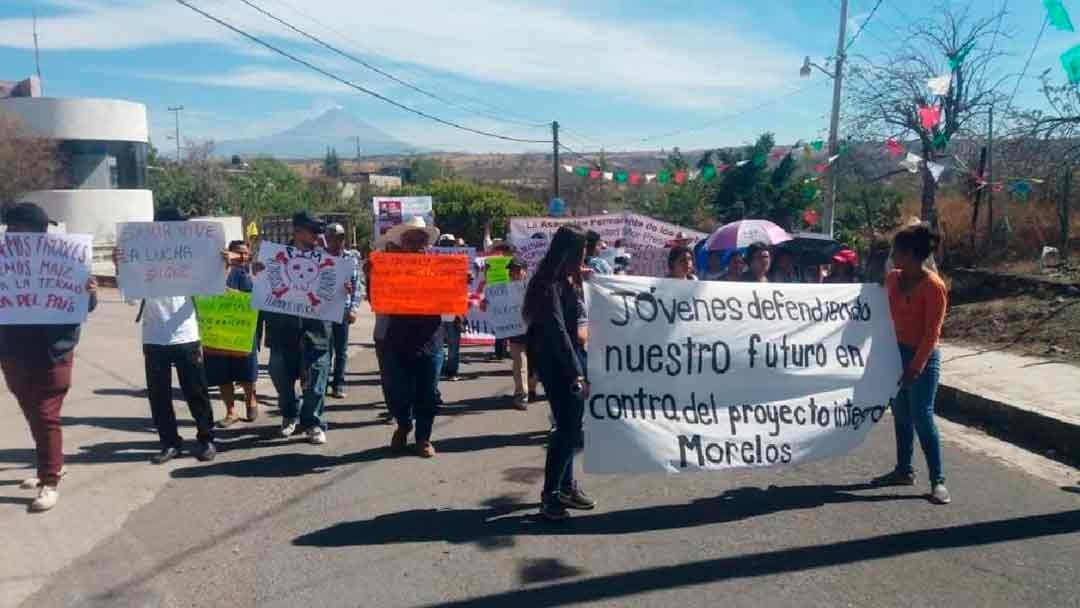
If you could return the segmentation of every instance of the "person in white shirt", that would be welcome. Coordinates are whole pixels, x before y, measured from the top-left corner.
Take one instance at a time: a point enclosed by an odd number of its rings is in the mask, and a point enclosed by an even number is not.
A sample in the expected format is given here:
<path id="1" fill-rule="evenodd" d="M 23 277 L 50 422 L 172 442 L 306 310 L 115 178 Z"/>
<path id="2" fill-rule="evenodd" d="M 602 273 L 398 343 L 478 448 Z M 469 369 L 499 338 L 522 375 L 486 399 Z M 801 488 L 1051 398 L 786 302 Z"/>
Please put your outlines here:
<path id="1" fill-rule="evenodd" d="M 172 398 L 172 369 L 176 369 L 180 386 L 196 424 L 198 446 L 194 455 L 201 461 L 211 461 L 216 455 L 213 431 L 213 412 L 206 378 L 199 330 L 193 299 L 187 296 L 144 298 L 140 307 L 139 318 L 141 322 L 146 381 L 152 417 L 159 436 L 161 451 L 150 459 L 154 464 L 163 464 L 183 454 L 183 440 L 179 433 Z M 176 209 L 162 209 L 155 212 L 154 221 L 184 221 L 184 217 Z M 114 261 L 122 265 L 124 261 L 118 249 L 114 254 Z"/>

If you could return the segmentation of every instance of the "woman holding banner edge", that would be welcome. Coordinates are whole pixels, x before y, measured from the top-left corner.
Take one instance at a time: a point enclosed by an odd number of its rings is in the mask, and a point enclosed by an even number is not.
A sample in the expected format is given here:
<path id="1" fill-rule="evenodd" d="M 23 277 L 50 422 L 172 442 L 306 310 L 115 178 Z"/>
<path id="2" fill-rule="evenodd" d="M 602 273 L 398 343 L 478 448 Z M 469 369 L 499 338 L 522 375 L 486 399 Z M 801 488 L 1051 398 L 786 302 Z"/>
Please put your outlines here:
<path id="1" fill-rule="evenodd" d="M 560 521 L 569 518 L 568 508 L 590 510 L 597 504 L 576 485 L 573 470 L 574 451 L 583 445 L 583 431 L 584 399 L 588 398 L 589 388 L 585 373 L 583 346 L 577 335 L 581 304 L 578 295 L 581 288 L 582 266 L 585 260 L 586 234 L 576 225 L 563 225 L 554 235 L 549 249 L 529 283 L 524 299 L 523 316 L 527 324 L 528 360 L 535 362 L 535 368 L 544 387 L 556 424 L 550 435 L 545 466 L 545 477 L 540 510 L 542 516 L 551 521 Z"/>
<path id="2" fill-rule="evenodd" d="M 892 472 L 872 480 L 877 486 L 914 486 L 917 478 L 912 464 L 915 433 L 926 457 L 931 486 L 930 500 L 937 504 L 949 504 L 951 498 L 944 481 L 940 439 L 934 420 L 934 404 L 940 376 L 940 356 L 937 347 L 947 308 L 947 288 L 938 274 L 926 268 L 926 261 L 939 242 L 939 237 L 925 224 L 918 224 L 901 230 L 894 239 L 893 258 L 895 269 L 887 275 L 885 283 L 904 370 L 899 391 L 892 405 L 897 447 L 897 466 Z"/>

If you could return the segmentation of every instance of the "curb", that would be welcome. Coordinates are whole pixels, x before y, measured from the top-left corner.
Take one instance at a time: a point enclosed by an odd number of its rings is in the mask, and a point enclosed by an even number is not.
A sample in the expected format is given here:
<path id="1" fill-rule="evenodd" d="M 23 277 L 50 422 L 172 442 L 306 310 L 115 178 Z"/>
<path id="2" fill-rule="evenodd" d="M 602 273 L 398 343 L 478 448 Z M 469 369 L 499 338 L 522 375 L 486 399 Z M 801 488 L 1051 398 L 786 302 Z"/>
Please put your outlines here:
<path id="1" fill-rule="evenodd" d="M 941 384 L 938 391 L 935 410 L 938 414 L 955 422 L 980 428 L 991 435 L 1073 466 L 1080 466 L 1080 425 L 985 397 L 954 387 Z"/>

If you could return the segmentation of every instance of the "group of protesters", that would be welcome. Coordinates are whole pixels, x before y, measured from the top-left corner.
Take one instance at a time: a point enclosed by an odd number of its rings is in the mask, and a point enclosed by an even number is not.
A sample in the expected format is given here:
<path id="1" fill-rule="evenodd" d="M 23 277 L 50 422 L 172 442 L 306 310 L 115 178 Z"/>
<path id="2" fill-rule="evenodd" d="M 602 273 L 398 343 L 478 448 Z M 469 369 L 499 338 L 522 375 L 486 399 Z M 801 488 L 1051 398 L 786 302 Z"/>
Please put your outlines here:
<path id="1" fill-rule="evenodd" d="M 370 265 L 346 245 L 346 230 L 301 211 L 294 216 L 292 246 L 303 252 L 320 249 L 333 256 L 353 258 L 356 270 L 340 288 L 348 294 L 338 323 L 261 310 L 252 351 L 240 354 L 203 348 L 192 297 L 158 297 L 142 299 L 136 319 L 141 323 L 147 394 L 161 449 L 150 460 L 163 465 L 185 452 L 172 401 L 172 371 L 174 367 L 197 430 L 193 456 L 203 462 L 215 459 L 215 430 L 259 419 L 256 391 L 259 346 L 269 348 L 269 374 L 278 397 L 281 437 L 303 434 L 315 446 L 327 443 L 326 397 L 343 398 L 350 325 L 356 322 L 366 289 L 372 289 Z M 626 272 L 624 259 L 612 264 L 601 254 L 605 246 L 599 235 L 568 223 L 555 232 L 544 257 L 532 270 L 515 257 L 508 266 L 511 280 L 527 282 L 522 310 L 527 332 L 506 339 L 496 350 L 500 358 L 508 345 L 513 367 L 513 406 L 522 410 L 538 400 L 537 385 L 541 385 L 552 412 L 540 513 L 546 520 L 566 520 L 570 509 L 595 509 L 596 503 L 575 481 L 574 453 L 584 446 L 583 415 L 590 388 L 587 370 L 588 326 L 583 290 L 591 275 Z M 894 238 L 893 270 L 885 280 L 904 367 L 903 378 L 893 405 L 898 463 L 893 471 L 873 481 L 879 485 L 914 485 L 913 448 L 916 433 L 927 459 L 933 501 L 949 503 L 933 410 L 940 365 L 936 347 L 947 304 L 943 280 L 925 264 L 938 238 L 925 224 L 906 228 Z M 373 336 L 388 420 L 396 425 L 388 443 L 393 451 L 410 451 L 426 459 L 437 456 L 431 433 L 441 400 L 438 388 L 441 377 L 457 378 L 463 318 L 444 315 L 377 314 Z M 39 490 L 30 511 L 47 511 L 57 504 L 59 480 L 64 476 L 60 408 L 70 385 L 74 351 L 79 339 L 79 325 L 0 325 L 0 361 L 8 386 L 23 410 L 37 446 L 37 476 L 24 482 L 24 488 Z M 761 242 L 713 262 L 711 254 L 703 281 L 789 282 L 794 280 L 789 262 L 771 263 L 783 253 Z M 420 254 L 439 243 L 440 231 L 420 217 L 410 217 L 378 237 L 372 250 Z M 249 292 L 262 265 L 252 259 L 251 244 L 234 240 L 222 254 L 229 288 Z M 50 220 L 38 206 L 25 202 L 10 208 L 5 217 L 9 232 L 45 232 Z M 668 252 L 668 278 L 697 280 L 693 242 L 675 241 Z M 817 272 L 816 281 L 857 282 L 854 252 L 834 258 L 831 272 Z M 226 414 L 215 423 L 208 387 L 218 386 Z M 184 221 L 176 210 L 160 209 L 154 221 Z M 486 246 L 489 253 L 514 256 L 514 249 L 505 243 Z M 94 310 L 97 286 L 92 278 L 86 286 Z M 244 412 L 236 408 L 236 383 L 243 390 Z M 126 263 L 117 250 L 115 264 Z"/>

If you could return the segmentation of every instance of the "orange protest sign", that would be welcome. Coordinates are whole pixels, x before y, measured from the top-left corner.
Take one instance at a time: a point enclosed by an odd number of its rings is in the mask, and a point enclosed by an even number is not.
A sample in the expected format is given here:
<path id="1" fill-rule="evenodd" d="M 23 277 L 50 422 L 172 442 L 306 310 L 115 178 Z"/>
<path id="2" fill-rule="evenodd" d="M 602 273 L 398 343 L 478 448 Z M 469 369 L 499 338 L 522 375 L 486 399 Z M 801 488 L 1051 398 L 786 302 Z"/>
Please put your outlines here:
<path id="1" fill-rule="evenodd" d="M 371 269 L 369 289 L 370 302 L 374 312 L 382 314 L 421 315 L 433 315 L 448 314 L 463 315 L 467 313 L 469 259 L 464 255 L 435 255 L 374 252 L 370 257 Z"/>

